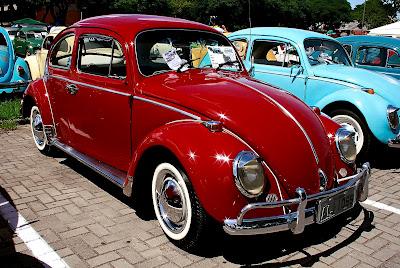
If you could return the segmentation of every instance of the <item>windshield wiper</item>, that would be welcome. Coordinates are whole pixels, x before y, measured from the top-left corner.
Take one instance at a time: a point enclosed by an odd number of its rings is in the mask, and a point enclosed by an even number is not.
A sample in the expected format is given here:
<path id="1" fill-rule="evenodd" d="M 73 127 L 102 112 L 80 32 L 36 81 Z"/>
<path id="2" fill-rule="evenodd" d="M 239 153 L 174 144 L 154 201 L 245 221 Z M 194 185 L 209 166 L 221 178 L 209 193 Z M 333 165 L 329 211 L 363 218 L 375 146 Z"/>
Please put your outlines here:
<path id="1" fill-rule="evenodd" d="M 238 60 L 230 61 L 231 60 L 218 64 L 218 68 L 217 66 L 216 70 L 220 70 L 221 68 L 222 67 L 226 65 L 230 65 L 231 66 L 237 63 L 239 63 L 239 62 Z"/>
<path id="2" fill-rule="evenodd" d="M 186 66 L 193 67 L 191 64 L 193 62 L 200 59 L 201 58 L 195 58 L 197 59 L 192 59 L 188 61 L 187 60 L 183 60 L 179 67 L 178 66 L 177 72 L 182 72 L 182 68 Z"/>

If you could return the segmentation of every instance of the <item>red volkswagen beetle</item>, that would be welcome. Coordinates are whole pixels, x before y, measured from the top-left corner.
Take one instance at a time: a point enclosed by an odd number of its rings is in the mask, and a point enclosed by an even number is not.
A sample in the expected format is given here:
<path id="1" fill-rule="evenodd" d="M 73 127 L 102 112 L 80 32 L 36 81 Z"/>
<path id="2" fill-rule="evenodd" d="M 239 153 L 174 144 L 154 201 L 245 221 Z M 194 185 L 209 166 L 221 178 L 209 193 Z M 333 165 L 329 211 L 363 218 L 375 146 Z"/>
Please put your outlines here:
<path id="1" fill-rule="evenodd" d="M 339 126 L 317 110 L 312 109 L 295 97 L 284 91 L 256 81 L 249 76 L 232 45 L 226 37 L 209 27 L 198 23 L 173 18 L 139 15 L 110 15 L 83 20 L 59 34 L 50 49 L 44 78 L 31 83 L 23 98 L 23 113 L 30 116 L 33 139 L 38 149 L 45 154 L 54 146 L 83 163 L 120 187 L 127 196 L 140 197 L 139 207 L 151 204 L 162 229 L 172 241 L 184 248 L 191 249 L 199 246 L 209 230 L 208 225 L 217 221 L 229 235 L 250 235 L 290 230 L 296 234 L 303 232 L 305 225 L 325 222 L 354 206 L 356 202 L 365 200 L 368 194 L 369 164 L 364 164 L 357 172 L 354 164 L 356 153 L 352 132 Z"/>

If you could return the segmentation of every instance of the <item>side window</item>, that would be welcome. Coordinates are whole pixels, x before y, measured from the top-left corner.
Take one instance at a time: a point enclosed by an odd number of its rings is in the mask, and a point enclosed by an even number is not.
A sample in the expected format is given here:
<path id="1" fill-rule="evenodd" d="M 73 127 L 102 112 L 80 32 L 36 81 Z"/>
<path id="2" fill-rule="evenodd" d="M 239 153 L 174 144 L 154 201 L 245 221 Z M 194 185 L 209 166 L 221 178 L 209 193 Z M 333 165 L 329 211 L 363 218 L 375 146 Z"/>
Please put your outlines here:
<path id="1" fill-rule="evenodd" d="M 120 78 L 124 78 L 126 75 L 126 61 L 120 44 L 111 37 L 99 35 L 85 35 L 79 38 L 79 45 L 78 68 L 81 72 L 91 74 L 109 77 Z"/>
<path id="2" fill-rule="evenodd" d="M 252 56 L 254 59 L 254 63 L 258 64 L 269 65 L 279 66 L 283 66 L 284 62 L 285 54 L 284 52 L 286 47 L 284 43 L 275 42 L 261 41 L 255 41 L 253 47 Z"/>
<path id="3" fill-rule="evenodd" d="M 271 65 L 285 67 L 290 67 L 294 65 L 300 64 L 300 58 L 298 53 L 295 47 L 291 45 L 280 42 L 256 41 L 255 40 L 253 48 L 252 56 L 254 59 L 254 63 L 266 65 Z"/>
<path id="4" fill-rule="evenodd" d="M 392 68 L 400 68 L 400 58 L 398 53 L 397 52 L 397 51 L 390 49 L 388 49 L 387 54 L 388 54 L 387 63 L 387 67 Z"/>
<path id="5" fill-rule="evenodd" d="M 69 68 L 70 66 L 71 61 L 72 57 L 72 53 L 75 37 L 74 35 L 68 35 L 62 39 L 58 41 L 58 42 L 53 49 L 51 54 L 50 61 L 50 65 L 56 67 Z"/>
<path id="6" fill-rule="evenodd" d="M 246 56 L 248 45 L 248 41 L 245 39 L 237 39 L 232 42 L 236 49 L 241 59 L 244 60 Z"/>
<path id="7" fill-rule="evenodd" d="M 351 57 L 352 50 L 352 46 L 350 45 L 344 44 L 346 45 L 343 45 L 344 48 L 347 52 L 350 57 Z"/>
<path id="8" fill-rule="evenodd" d="M 383 67 L 386 66 L 387 52 L 388 51 L 384 48 L 376 47 L 360 47 L 357 52 L 356 61 L 356 63 L 360 65 L 379 66 Z"/>

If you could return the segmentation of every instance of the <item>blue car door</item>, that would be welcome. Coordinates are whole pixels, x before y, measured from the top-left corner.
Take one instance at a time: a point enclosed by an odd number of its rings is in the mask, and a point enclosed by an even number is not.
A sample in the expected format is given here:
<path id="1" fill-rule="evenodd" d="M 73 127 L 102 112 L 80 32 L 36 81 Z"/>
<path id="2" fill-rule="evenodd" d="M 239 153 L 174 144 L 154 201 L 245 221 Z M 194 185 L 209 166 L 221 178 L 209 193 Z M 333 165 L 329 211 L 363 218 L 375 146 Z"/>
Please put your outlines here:
<path id="1" fill-rule="evenodd" d="M 253 68 L 252 73 L 253 77 L 257 79 L 278 87 L 288 91 L 300 98 L 304 100 L 305 96 L 305 70 L 301 65 L 302 63 L 297 49 L 294 45 L 284 41 L 276 40 L 256 39 L 253 43 L 250 56 Z"/>

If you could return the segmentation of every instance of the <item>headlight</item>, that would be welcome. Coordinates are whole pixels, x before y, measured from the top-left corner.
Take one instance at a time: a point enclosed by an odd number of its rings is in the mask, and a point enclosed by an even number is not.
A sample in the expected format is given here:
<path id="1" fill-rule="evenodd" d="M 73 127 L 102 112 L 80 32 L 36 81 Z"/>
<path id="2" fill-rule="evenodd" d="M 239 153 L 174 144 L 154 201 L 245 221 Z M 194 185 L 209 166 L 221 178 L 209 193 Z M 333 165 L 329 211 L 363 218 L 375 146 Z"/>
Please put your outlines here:
<path id="1" fill-rule="evenodd" d="M 357 153 L 355 141 L 354 140 L 355 132 L 349 130 L 345 128 L 339 128 L 337 131 L 335 136 L 336 144 L 338 150 L 342 160 L 347 163 L 350 164 L 350 163 L 354 163 L 356 158 Z"/>
<path id="2" fill-rule="evenodd" d="M 391 105 L 390 104 L 387 108 L 387 116 L 389 125 L 392 130 L 397 130 L 397 129 L 399 125 L 399 121 L 398 112 L 399 108 L 395 107 Z"/>
<path id="3" fill-rule="evenodd" d="M 233 174 L 235 179 L 235 183 L 240 192 L 244 195 L 248 197 L 255 197 L 260 195 L 263 191 L 265 183 L 264 170 L 262 166 L 261 162 L 258 156 L 252 152 L 248 151 L 241 151 L 236 157 L 233 164 Z"/>

